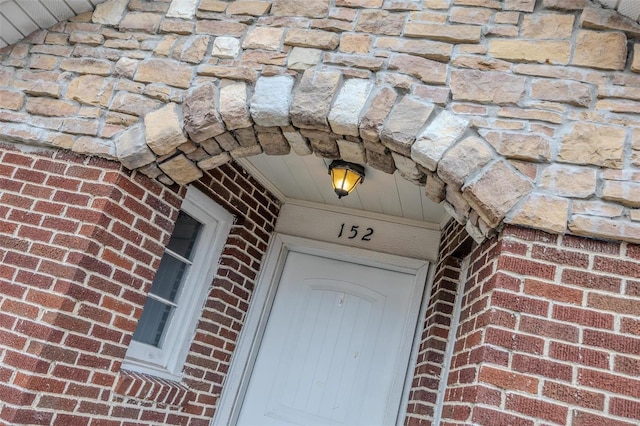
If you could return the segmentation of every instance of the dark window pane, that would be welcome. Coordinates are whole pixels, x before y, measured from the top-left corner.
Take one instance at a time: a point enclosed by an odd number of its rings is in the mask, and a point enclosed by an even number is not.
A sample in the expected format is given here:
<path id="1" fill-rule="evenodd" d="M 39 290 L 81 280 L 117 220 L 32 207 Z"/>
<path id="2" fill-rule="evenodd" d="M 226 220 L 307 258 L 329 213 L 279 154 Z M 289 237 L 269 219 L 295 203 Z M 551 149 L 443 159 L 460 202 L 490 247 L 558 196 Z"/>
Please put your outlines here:
<path id="1" fill-rule="evenodd" d="M 144 306 L 142 315 L 133 336 L 133 339 L 140 342 L 159 347 L 172 310 L 172 307 L 152 298 L 148 297 Z"/>
<path id="2" fill-rule="evenodd" d="M 150 292 L 164 299 L 174 302 L 181 285 L 183 279 L 187 270 L 187 265 L 169 254 L 165 253 L 161 261 L 160 265 L 153 282 Z"/>
<path id="3" fill-rule="evenodd" d="M 172 236 L 168 244 L 167 248 L 185 258 L 191 260 L 192 252 L 197 240 L 198 235 L 203 225 L 185 213 L 180 211 Z"/>

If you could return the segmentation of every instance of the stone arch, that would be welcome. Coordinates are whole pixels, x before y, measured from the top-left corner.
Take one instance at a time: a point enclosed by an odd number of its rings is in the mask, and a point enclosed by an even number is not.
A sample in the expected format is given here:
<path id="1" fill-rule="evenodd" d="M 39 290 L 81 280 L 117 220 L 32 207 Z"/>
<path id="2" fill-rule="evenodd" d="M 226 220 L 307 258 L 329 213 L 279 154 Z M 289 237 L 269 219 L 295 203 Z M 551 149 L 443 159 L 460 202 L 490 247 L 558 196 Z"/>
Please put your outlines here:
<path id="1" fill-rule="evenodd" d="M 447 27 L 412 21 L 406 16 L 425 7 L 411 1 L 383 8 L 382 2 L 343 2 L 356 18 L 352 27 L 341 26 L 339 18 L 310 29 L 307 21 L 329 18 L 329 1 L 208 2 L 205 11 L 195 1 L 175 0 L 157 13 L 127 9 L 128 0 L 111 0 L 99 6 L 93 15 L 32 35 L 26 42 L 5 50 L 11 67 L 2 69 L 8 81 L 22 75 L 19 69 L 58 70 L 65 87 L 41 81 L 13 86 L 3 92 L 2 137 L 13 141 L 70 149 L 76 152 L 116 159 L 126 167 L 164 182 L 185 184 L 198 178 L 202 171 L 239 157 L 261 153 L 278 155 L 290 152 L 357 161 L 425 186 L 428 197 L 440 203 L 480 241 L 505 221 L 557 233 L 569 232 L 640 242 L 638 179 L 640 138 L 624 125 L 640 125 L 632 107 L 608 99 L 622 96 L 606 83 L 612 79 L 634 85 L 630 73 L 640 70 L 634 60 L 627 66 L 627 40 L 640 36 L 640 27 L 601 8 L 563 6 L 563 2 L 544 2 L 542 15 L 534 15 L 534 1 L 490 5 L 502 11 L 501 20 L 517 32 L 496 26 L 488 36 L 481 25 L 464 25 L 470 14 Z M 39 51 L 61 57 L 52 63 L 20 60 Z M 47 34 L 65 34 L 70 46 L 46 44 Z M 554 41 L 515 34 L 554 30 Z M 371 52 L 373 36 L 381 55 L 361 55 L 363 39 Z M 595 42 L 608 46 L 593 58 L 587 55 Z M 121 53 L 134 48 L 142 49 L 139 57 Z M 562 183 L 573 178 L 579 181 L 578 189 Z M 454 54 L 455 46 L 465 46 L 465 54 Z M 44 102 L 30 102 L 33 96 L 43 96 Z M 451 9 L 446 1 L 435 10 Z M 611 125 L 604 115 L 614 113 Z M 337 35 L 345 33 L 352 38 L 344 40 Z"/>

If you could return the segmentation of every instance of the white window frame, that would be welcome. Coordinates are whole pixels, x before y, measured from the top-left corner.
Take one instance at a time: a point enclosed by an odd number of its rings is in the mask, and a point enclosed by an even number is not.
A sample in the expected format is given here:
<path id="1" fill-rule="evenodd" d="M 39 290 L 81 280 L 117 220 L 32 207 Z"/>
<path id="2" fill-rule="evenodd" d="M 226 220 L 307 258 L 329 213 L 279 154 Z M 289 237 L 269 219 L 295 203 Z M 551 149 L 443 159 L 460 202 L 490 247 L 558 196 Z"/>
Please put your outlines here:
<path id="1" fill-rule="evenodd" d="M 180 209 L 204 225 L 195 247 L 193 260 L 182 285 L 177 305 L 165 332 L 162 348 L 140 342 L 131 340 L 121 368 L 176 381 L 181 381 L 183 367 L 195 334 L 197 324 L 205 304 L 211 284 L 219 265 L 219 259 L 234 219 L 232 215 L 199 190 L 190 186 Z"/>

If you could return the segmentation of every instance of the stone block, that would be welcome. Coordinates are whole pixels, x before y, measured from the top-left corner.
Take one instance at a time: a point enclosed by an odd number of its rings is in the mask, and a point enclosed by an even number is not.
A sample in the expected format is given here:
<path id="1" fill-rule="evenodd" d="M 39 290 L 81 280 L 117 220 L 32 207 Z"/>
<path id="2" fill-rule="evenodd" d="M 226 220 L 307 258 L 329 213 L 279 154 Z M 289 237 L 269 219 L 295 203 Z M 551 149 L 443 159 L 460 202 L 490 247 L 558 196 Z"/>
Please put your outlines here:
<path id="1" fill-rule="evenodd" d="M 372 85 L 371 81 L 359 79 L 350 79 L 345 81 L 328 116 L 328 120 L 334 133 L 344 135 L 359 136 L 359 119 L 362 111 L 367 101 L 372 89 Z"/>
<path id="2" fill-rule="evenodd" d="M 632 150 L 631 155 L 631 164 L 637 167 L 640 167 L 640 129 L 634 129 L 632 134 L 631 149 Z"/>
<path id="3" fill-rule="evenodd" d="M 379 8 L 383 5 L 383 0 L 336 0 L 336 6 L 341 7 L 367 8 Z"/>
<path id="4" fill-rule="evenodd" d="M 592 86 L 588 84 L 566 80 L 536 79 L 531 82 L 531 96 L 534 98 L 547 101 L 566 103 L 572 105 L 584 107 L 588 107 L 593 99 L 592 90 Z"/>
<path id="5" fill-rule="evenodd" d="M 307 69 L 316 66 L 321 60 L 322 51 L 318 49 L 298 47 L 294 47 L 289 54 L 287 62 L 287 68 L 303 72 Z"/>
<path id="6" fill-rule="evenodd" d="M 183 111 L 184 117 L 185 129 L 193 141 L 199 143 L 223 133 L 225 129 L 217 108 L 218 96 L 218 91 L 213 83 L 204 83 L 189 90 L 185 96 Z"/>
<path id="7" fill-rule="evenodd" d="M 239 55 L 240 51 L 240 42 L 237 38 L 231 37 L 226 37 L 222 36 L 220 37 L 216 37 L 213 45 L 212 56 L 225 59 L 231 59 L 235 58 Z"/>
<path id="8" fill-rule="evenodd" d="M 480 138 L 475 136 L 469 136 L 458 143 L 445 153 L 438 164 L 437 171 L 438 176 L 445 182 L 457 188 L 461 188 L 467 179 L 472 176 L 484 166 L 493 158 L 493 154 L 488 144 Z"/>
<path id="9" fill-rule="evenodd" d="M 113 141 L 95 137 L 85 136 L 79 136 L 73 143 L 71 147 L 71 151 L 78 154 L 94 156 L 109 159 L 116 159 L 116 150 Z"/>
<path id="10" fill-rule="evenodd" d="M 140 124 L 131 127 L 118 135 L 115 139 L 116 156 L 121 163 L 130 170 L 134 170 L 151 163 L 155 161 L 156 156 L 149 148 L 146 143 L 143 126 Z"/>
<path id="11" fill-rule="evenodd" d="M 570 38 L 572 34 L 575 17 L 573 15 L 552 13 L 538 14 L 524 15 L 523 17 L 521 34 L 523 38 L 534 39 L 557 39 Z"/>
<path id="12" fill-rule="evenodd" d="M 147 59 L 140 62 L 133 80 L 148 83 L 164 83 L 170 86 L 182 88 L 189 88 L 193 72 L 191 66 L 175 61 L 167 59 Z"/>
<path id="13" fill-rule="evenodd" d="M 238 66 L 223 66 L 205 64 L 198 66 L 197 72 L 199 76 L 215 77 L 221 79 L 225 79 L 238 80 L 250 82 L 255 82 L 258 76 L 256 70 L 248 67 Z"/>
<path id="14" fill-rule="evenodd" d="M 293 28 L 288 30 L 284 43 L 285 45 L 332 50 L 338 46 L 339 42 L 339 36 L 334 33 L 326 31 L 305 29 Z"/>
<path id="15" fill-rule="evenodd" d="M 200 34 L 204 34 L 212 36 L 219 36 L 242 37 L 248 25 L 242 23 L 236 22 L 213 20 L 197 20 L 196 25 L 196 33 Z"/>
<path id="16" fill-rule="evenodd" d="M 151 34 L 157 33 L 162 17 L 160 14 L 154 13 L 145 13 L 133 12 L 131 13 L 127 13 L 120 22 L 118 26 L 119 30 L 123 32 L 145 32 Z"/>
<path id="17" fill-rule="evenodd" d="M 253 126 L 248 128 L 235 129 L 234 133 L 235 137 L 241 147 L 247 147 L 254 146 L 258 144 L 254 131 Z"/>
<path id="18" fill-rule="evenodd" d="M 366 164 L 366 154 L 364 146 L 361 142 L 355 142 L 349 141 L 342 139 L 338 139 L 337 142 L 340 154 L 340 157 L 342 160 L 358 164 Z"/>
<path id="19" fill-rule="evenodd" d="M 495 38 L 489 41 L 489 54 L 493 57 L 507 60 L 515 62 L 534 62 L 546 64 L 565 65 L 569 63 L 571 52 L 571 41 L 549 41 L 543 40 L 539 41 L 500 39 Z"/>
<path id="20" fill-rule="evenodd" d="M 537 229 L 556 234 L 562 234 L 566 232 L 569 209 L 569 201 L 565 198 L 552 196 L 543 194 L 531 193 L 505 220 L 506 223 Z"/>
<path id="21" fill-rule="evenodd" d="M 30 114 L 50 117 L 71 117 L 76 115 L 79 111 L 79 107 L 75 102 L 46 98 L 28 97 L 26 100 L 25 110 Z"/>
<path id="22" fill-rule="evenodd" d="M 207 53 L 211 39 L 209 36 L 199 35 L 191 36 L 184 40 L 184 42 L 180 49 L 174 48 L 174 56 L 181 61 L 196 64 L 202 62 L 202 61 Z"/>
<path id="23" fill-rule="evenodd" d="M 240 158 L 252 156 L 261 154 L 263 152 L 262 148 L 259 144 L 255 144 L 257 145 L 246 147 L 240 147 L 233 150 L 228 153 L 234 158 Z"/>
<path id="24" fill-rule="evenodd" d="M 582 214 L 586 215 L 613 218 L 622 216 L 625 208 L 619 204 L 607 203 L 596 200 L 573 200 L 572 203 L 571 214 Z"/>
<path id="25" fill-rule="evenodd" d="M 625 130 L 617 127 L 600 125 L 584 122 L 568 124 L 560 142 L 560 148 L 558 154 L 558 161 L 576 164 L 588 164 L 618 169 L 623 168 L 623 162 L 625 138 Z"/>
<path id="26" fill-rule="evenodd" d="M 445 199 L 445 195 L 446 186 L 445 182 L 440 179 L 436 174 L 431 172 L 427 172 L 426 175 L 425 193 L 426 197 L 435 203 L 440 203 Z"/>
<path id="27" fill-rule="evenodd" d="M 200 169 L 183 154 L 181 154 L 160 164 L 159 165 L 160 169 L 176 183 L 180 185 L 185 185 L 200 178 L 203 174 L 201 169 Z"/>
<path id="28" fill-rule="evenodd" d="M 335 159 L 340 158 L 340 152 L 337 144 L 337 140 L 340 139 L 338 135 L 333 134 L 329 132 L 309 129 L 302 129 L 301 134 L 309 140 L 312 149 L 315 155 L 331 159 Z"/>
<path id="29" fill-rule="evenodd" d="M 92 15 L 92 22 L 100 24 L 115 26 L 118 25 L 125 13 L 129 0 L 111 0 L 97 5 Z"/>
<path id="30" fill-rule="evenodd" d="M 494 147 L 499 154 L 509 159 L 523 160 L 531 162 L 538 162 L 551 160 L 551 143 L 547 138 L 541 135 L 529 132 L 524 133 L 512 132 L 492 132 L 480 131 L 481 135 Z"/>
<path id="31" fill-rule="evenodd" d="M 283 135 L 280 133 L 267 133 L 259 132 L 257 136 L 260 144 L 264 153 L 268 155 L 287 155 L 290 151 L 290 147 Z"/>
<path id="32" fill-rule="evenodd" d="M 504 0 L 504 10 L 512 10 L 530 13 L 534 11 L 536 0 Z"/>
<path id="33" fill-rule="evenodd" d="M 611 219 L 581 215 L 572 215 L 569 222 L 568 227 L 571 232 L 575 234 L 593 238 L 611 239 L 621 241 L 627 241 L 636 244 L 640 244 L 640 224 L 635 223 L 618 219 Z"/>
<path id="34" fill-rule="evenodd" d="M 439 62 L 417 56 L 402 54 L 393 54 L 389 60 L 389 70 L 398 70 L 403 73 L 410 75 L 417 78 L 426 83 L 435 84 L 445 84 L 447 77 L 447 65 Z"/>
<path id="35" fill-rule="evenodd" d="M 184 133 L 181 107 L 175 103 L 171 103 L 155 111 L 149 113 L 144 117 L 145 133 L 146 142 L 153 152 L 160 156 L 169 154 L 175 151 L 177 147 L 187 142 L 187 138 Z"/>
<path id="36" fill-rule="evenodd" d="M 219 154 L 200 161 L 198 161 L 197 165 L 200 169 L 205 170 L 209 170 L 213 169 L 230 162 L 232 158 L 230 154 L 226 152 Z"/>
<path id="37" fill-rule="evenodd" d="M 105 78 L 95 75 L 85 75 L 75 78 L 69 83 L 66 94 L 67 99 L 69 99 L 86 104 L 98 106 L 107 107 L 110 101 L 114 91 L 114 83 L 112 79 Z"/>
<path id="38" fill-rule="evenodd" d="M 294 127 L 288 126 L 281 129 L 284 136 L 293 150 L 296 154 L 302 156 L 309 155 L 313 153 L 313 151 L 307 139 L 302 136 Z"/>
<path id="39" fill-rule="evenodd" d="M 482 27 L 475 25 L 450 25 L 414 22 L 410 22 L 405 25 L 404 36 L 407 37 L 426 38 L 432 40 L 440 41 L 459 44 L 464 43 L 474 44 L 479 43 L 482 33 Z"/>
<path id="40" fill-rule="evenodd" d="M 370 52 L 372 41 L 372 36 L 365 34 L 342 34 L 340 39 L 339 50 L 344 53 L 366 54 Z"/>
<path id="41" fill-rule="evenodd" d="M 404 179 L 417 185 L 424 185 L 426 181 L 426 175 L 419 170 L 415 162 L 409 158 L 391 151 L 391 153 L 397 170 L 401 177 L 405 178 Z"/>
<path id="42" fill-rule="evenodd" d="M 448 111 L 442 111 L 424 131 L 418 136 L 416 141 L 411 148 L 411 158 L 419 164 L 431 171 L 436 171 L 438 163 L 446 151 L 463 136 L 470 124 L 468 120 L 460 117 Z"/>
<path id="43" fill-rule="evenodd" d="M 172 0 L 167 13 L 166 16 L 170 18 L 177 18 L 191 20 L 195 15 L 199 1 L 200 0 Z"/>
<path id="44" fill-rule="evenodd" d="M 328 16 L 330 3 L 330 0 L 273 0 L 272 5 L 271 14 L 275 16 L 289 16 L 315 18 L 324 18 Z"/>
<path id="45" fill-rule="evenodd" d="M 376 142 L 380 140 L 380 130 L 385 120 L 391 111 L 398 95 L 394 90 L 387 87 L 384 87 L 377 90 L 371 102 L 362 115 L 360 122 L 360 137 L 366 140 Z"/>
<path id="46" fill-rule="evenodd" d="M 214 137 L 215 140 L 222 149 L 226 151 L 230 151 L 239 148 L 240 146 L 238 142 L 230 132 L 226 132 Z"/>
<path id="47" fill-rule="evenodd" d="M 242 44 L 242 49 L 260 49 L 274 51 L 280 51 L 282 40 L 284 33 L 284 28 L 256 27 L 250 29 Z"/>
<path id="48" fill-rule="evenodd" d="M 162 103 L 158 101 L 145 96 L 126 92 L 118 92 L 111 103 L 110 109 L 113 111 L 138 116 L 142 116 L 151 111 L 156 109 L 162 105 Z"/>
<path id="49" fill-rule="evenodd" d="M 450 85 L 454 100 L 496 104 L 511 103 L 516 103 L 524 96 L 526 80 L 524 77 L 518 76 L 503 72 L 485 72 L 474 70 L 456 70 L 451 72 Z"/>
<path id="50" fill-rule="evenodd" d="M 453 44 L 428 40 L 422 40 L 406 39 L 399 37 L 378 37 L 375 42 L 375 47 L 379 49 L 385 49 L 393 52 L 404 53 L 422 57 L 433 60 L 443 62 L 447 62 L 450 60 L 453 48 Z"/>
<path id="51" fill-rule="evenodd" d="M 353 68 L 363 68 L 368 70 L 377 71 L 384 67 L 384 59 L 360 55 L 351 55 L 344 54 L 324 53 L 323 63 L 327 64 L 333 64 L 345 67 L 344 75 L 355 75 L 356 72 Z M 369 74 L 365 73 L 362 77 L 356 75 L 359 78 L 368 78 Z"/>
<path id="52" fill-rule="evenodd" d="M 249 115 L 249 107 L 247 103 L 247 84 L 239 81 L 224 85 L 220 90 L 220 114 L 228 130 L 232 130 L 251 126 L 252 122 Z"/>
<path id="53" fill-rule="evenodd" d="M 219 0 L 201 0 L 197 10 L 208 12 L 212 12 L 219 13 L 225 11 L 229 3 L 225 1 Z"/>
<path id="54" fill-rule="evenodd" d="M 134 74 L 138 63 L 138 61 L 130 58 L 123 57 L 118 60 L 115 65 L 113 72 L 113 77 L 124 77 L 128 79 L 133 79 Z"/>
<path id="55" fill-rule="evenodd" d="M 596 194 L 597 184 L 597 176 L 595 168 L 591 168 L 558 164 L 551 164 L 542 171 L 540 179 L 540 188 L 555 195 L 576 198 L 588 198 Z"/>
<path id="56" fill-rule="evenodd" d="M 93 74 L 107 76 L 112 73 L 111 72 L 113 65 L 109 60 L 84 57 L 86 58 L 64 58 L 60 64 L 60 70 L 75 72 L 81 74 Z"/>
<path id="57" fill-rule="evenodd" d="M 361 11 L 357 21 L 356 32 L 389 35 L 400 35 L 405 24 L 406 18 L 406 13 L 394 13 L 384 10 L 366 9 Z"/>
<path id="58" fill-rule="evenodd" d="M 270 2 L 266 1 L 252 1 L 246 0 L 244 1 L 235 1 L 229 4 L 226 10 L 226 14 L 245 15 L 257 16 L 261 16 L 267 13 L 271 6 Z"/>
<path id="59" fill-rule="evenodd" d="M 506 214 L 524 197 L 532 191 L 533 185 L 529 180 L 509 166 L 505 161 L 500 161 L 493 164 L 477 179 L 463 187 L 463 195 L 470 205 L 489 226 L 493 228 L 499 225 Z"/>
<path id="60" fill-rule="evenodd" d="M 640 182 L 609 180 L 604 180 L 602 191 L 602 200 L 614 201 L 626 206 L 636 208 L 640 207 Z"/>
<path id="61" fill-rule="evenodd" d="M 391 153 L 387 151 L 381 153 L 373 151 L 366 151 L 367 157 L 368 165 L 376 169 L 384 172 L 388 174 L 393 174 L 396 169 L 394 161 Z"/>
<path id="62" fill-rule="evenodd" d="M 289 126 L 289 113 L 291 106 L 291 94 L 294 83 L 293 77 L 284 75 L 282 76 L 276 76 L 260 77 L 257 81 L 251 101 L 250 112 L 253 119 L 256 124 L 267 127 L 284 126 Z"/>
<path id="63" fill-rule="evenodd" d="M 447 186 L 445 190 L 445 199 L 443 206 L 445 209 L 458 223 L 463 224 L 467 222 L 471 211 L 471 207 L 465 199 L 459 189 L 454 188 L 451 186 Z"/>
<path id="64" fill-rule="evenodd" d="M 294 126 L 302 128 L 324 130 L 328 130 L 327 116 L 330 110 L 331 104 L 339 85 L 341 78 L 341 73 L 332 71 L 324 71 L 306 70 L 300 82 L 294 91 L 290 114 Z"/>
<path id="65" fill-rule="evenodd" d="M 571 64 L 573 65 L 606 70 L 621 70 L 625 67 L 627 52 L 627 39 L 624 33 L 620 32 L 605 32 L 582 30 L 578 32 L 575 44 L 575 50 Z"/>
<path id="66" fill-rule="evenodd" d="M 7 109 L 16 111 L 21 109 L 24 104 L 25 96 L 22 92 L 3 89 L 0 89 L 0 109 Z"/>
<path id="67" fill-rule="evenodd" d="M 381 141 L 390 149 L 403 155 L 409 157 L 411 153 L 411 148 L 421 130 L 429 119 L 435 107 L 433 104 L 425 102 L 413 97 L 407 95 L 402 98 L 393 109 L 382 129 L 380 136 Z"/>
<path id="68" fill-rule="evenodd" d="M 600 30 L 608 30 L 621 31 L 631 36 L 636 37 L 640 37 L 640 28 L 637 23 L 630 21 L 614 10 L 590 7 L 587 4 L 581 12 L 580 16 L 579 25 L 582 28 L 586 28 Z"/>
<path id="69" fill-rule="evenodd" d="M 572 11 L 576 10 L 580 10 L 584 9 L 593 4 L 591 0 L 543 0 L 542 5 L 544 9 L 551 9 Z"/>

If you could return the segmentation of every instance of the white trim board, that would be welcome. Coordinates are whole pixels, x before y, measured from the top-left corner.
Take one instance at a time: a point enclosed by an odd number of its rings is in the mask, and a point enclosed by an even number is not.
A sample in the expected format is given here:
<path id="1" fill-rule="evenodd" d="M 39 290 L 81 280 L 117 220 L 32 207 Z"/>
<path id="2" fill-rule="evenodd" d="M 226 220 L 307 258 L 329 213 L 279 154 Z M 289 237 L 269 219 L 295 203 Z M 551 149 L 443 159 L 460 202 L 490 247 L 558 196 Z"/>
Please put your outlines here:
<path id="1" fill-rule="evenodd" d="M 337 244 L 405 257 L 433 261 L 437 260 L 440 236 L 440 231 L 407 223 L 398 223 L 389 218 L 373 217 L 367 214 L 352 214 L 352 212 L 336 212 L 328 209 L 294 204 L 286 204 L 282 207 L 276 226 L 276 232 L 284 234 L 300 236 L 314 240 Z"/>

